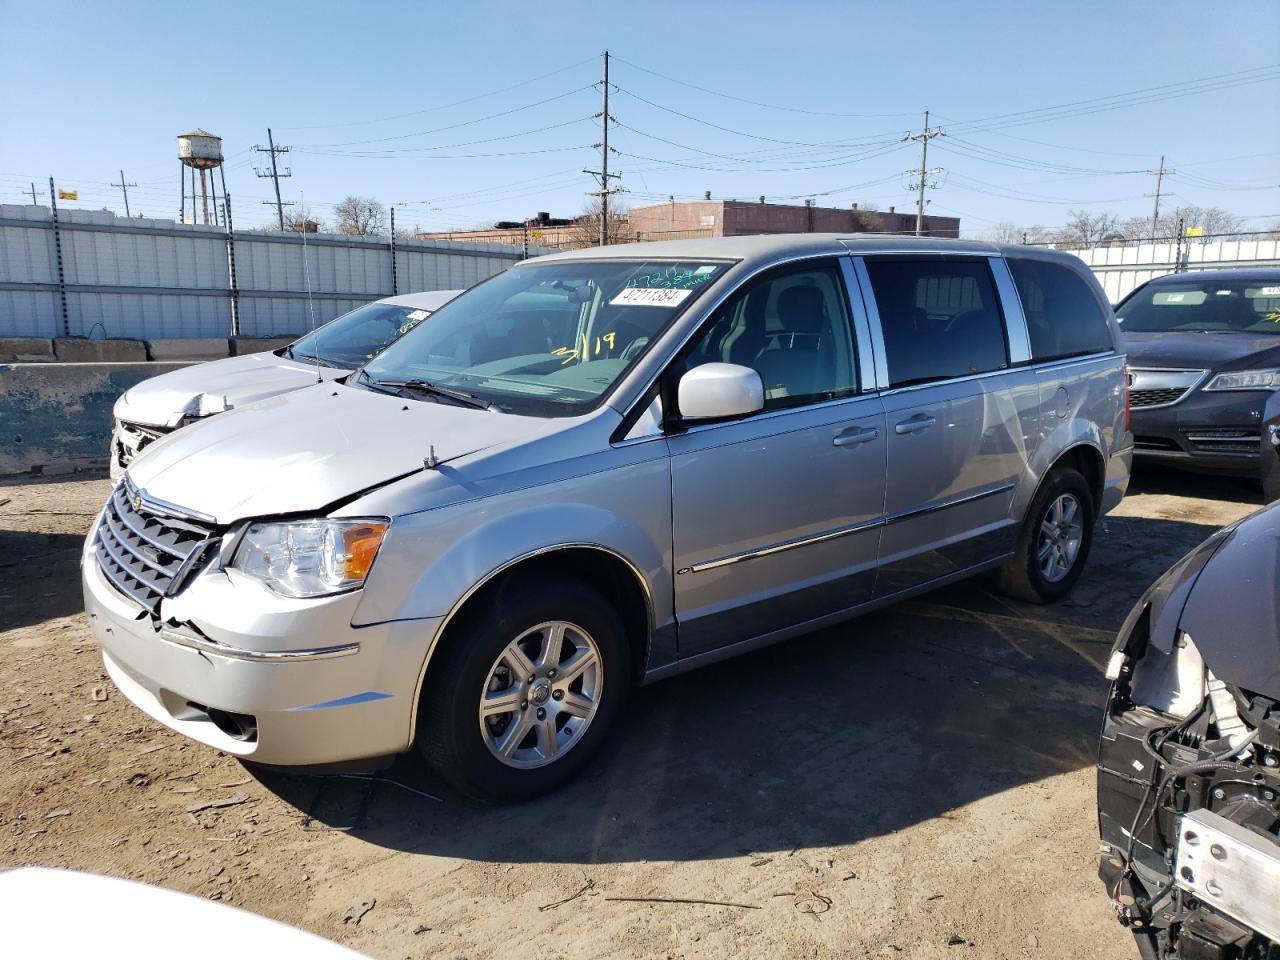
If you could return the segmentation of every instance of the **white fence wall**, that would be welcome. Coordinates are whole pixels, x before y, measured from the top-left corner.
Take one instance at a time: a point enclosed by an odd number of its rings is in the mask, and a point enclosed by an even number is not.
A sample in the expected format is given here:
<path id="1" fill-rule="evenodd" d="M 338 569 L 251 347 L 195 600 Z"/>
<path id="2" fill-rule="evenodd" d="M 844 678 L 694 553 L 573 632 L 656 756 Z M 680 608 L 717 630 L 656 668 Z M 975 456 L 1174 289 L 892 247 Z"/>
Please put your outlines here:
<path id="1" fill-rule="evenodd" d="M 143 338 L 224 337 L 231 333 L 231 288 L 227 236 L 222 227 L 178 224 L 169 221 L 119 218 L 107 211 L 59 211 L 59 230 L 69 333 L 74 336 Z M 388 238 L 307 235 L 305 260 L 301 234 L 235 231 L 233 240 L 240 333 L 249 337 L 301 332 L 310 326 L 307 287 L 308 274 L 317 325 L 357 306 L 393 294 L 391 248 Z M 62 336 L 64 331 L 52 214 L 46 206 L 0 205 L 0 336 Z M 522 251 L 509 245 L 440 241 L 396 241 L 396 292 L 464 288 L 504 270 L 522 258 Z M 530 256 L 551 251 L 531 247 Z"/>
<path id="2" fill-rule="evenodd" d="M 1168 241 L 1064 251 L 1079 257 L 1092 269 L 1113 303 L 1117 303 L 1138 286 L 1155 277 L 1175 272 L 1179 269 L 1188 270 L 1259 266 L 1280 266 L 1280 239 L 1214 240 L 1203 242 L 1191 237 L 1181 247 L 1181 265 L 1178 261 L 1178 244 Z"/>

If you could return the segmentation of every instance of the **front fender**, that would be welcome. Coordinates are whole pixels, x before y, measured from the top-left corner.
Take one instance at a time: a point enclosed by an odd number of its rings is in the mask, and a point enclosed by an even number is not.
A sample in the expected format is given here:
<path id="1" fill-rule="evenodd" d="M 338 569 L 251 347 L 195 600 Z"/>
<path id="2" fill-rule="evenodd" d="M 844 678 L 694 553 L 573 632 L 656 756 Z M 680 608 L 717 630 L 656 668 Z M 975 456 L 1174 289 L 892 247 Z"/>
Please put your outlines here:
<path id="1" fill-rule="evenodd" d="M 392 620 L 445 617 L 490 576 L 523 558 L 568 546 L 593 546 L 621 557 L 642 577 L 651 602 L 654 628 L 670 623 L 672 616 L 670 483 L 668 461 L 665 456 L 643 461 L 631 460 L 612 469 L 395 519 L 372 570 L 352 622 L 359 626 Z"/>

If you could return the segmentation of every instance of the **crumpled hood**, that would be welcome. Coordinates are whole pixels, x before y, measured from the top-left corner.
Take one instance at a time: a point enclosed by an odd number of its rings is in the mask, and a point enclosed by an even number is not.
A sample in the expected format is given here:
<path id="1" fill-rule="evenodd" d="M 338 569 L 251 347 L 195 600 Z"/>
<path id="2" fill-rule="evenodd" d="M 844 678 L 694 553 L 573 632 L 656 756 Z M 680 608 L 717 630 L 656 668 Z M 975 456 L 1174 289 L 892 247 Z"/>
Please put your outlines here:
<path id="1" fill-rule="evenodd" d="M 1127 333 L 1122 331 L 1122 345 L 1131 367 L 1202 369 L 1215 371 L 1245 369 L 1280 365 L 1280 335 L 1270 334 L 1180 332 L 1154 333 Z"/>
<path id="2" fill-rule="evenodd" d="M 201 421 L 152 443 L 128 468 L 127 477 L 150 496 L 213 518 L 221 525 L 245 518 L 320 510 L 336 501 L 421 469 L 433 446 L 437 459 L 447 461 L 490 447 L 533 438 L 556 429 L 556 420 L 523 417 L 389 395 L 333 383 L 309 387 Z"/>
<path id="3" fill-rule="evenodd" d="M 1220 543 L 1196 578 L 1180 617 L 1179 628 L 1190 635 L 1210 670 L 1221 679 L 1251 691 L 1280 699 L 1280 501 L 1258 511 L 1225 530 Z"/>
<path id="4" fill-rule="evenodd" d="M 144 380 L 127 391 L 115 405 L 115 417 L 132 422 L 155 426 L 176 426 L 197 398 L 203 394 L 215 400 L 218 408 L 222 397 L 233 409 L 259 400 L 306 387 L 317 382 L 317 373 L 323 381 L 345 376 L 351 371 L 345 369 L 307 364 L 266 352 L 196 364 Z"/>

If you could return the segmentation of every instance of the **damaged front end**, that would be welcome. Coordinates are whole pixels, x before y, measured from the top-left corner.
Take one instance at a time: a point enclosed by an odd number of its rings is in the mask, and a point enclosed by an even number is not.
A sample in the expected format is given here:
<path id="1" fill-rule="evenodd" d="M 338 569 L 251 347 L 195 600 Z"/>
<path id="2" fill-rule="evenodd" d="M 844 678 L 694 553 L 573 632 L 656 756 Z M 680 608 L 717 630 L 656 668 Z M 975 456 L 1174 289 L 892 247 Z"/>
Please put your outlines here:
<path id="1" fill-rule="evenodd" d="M 1275 618 L 1258 615 L 1263 606 L 1276 607 L 1275 521 L 1246 531 L 1243 525 L 1217 534 L 1173 568 L 1141 600 L 1122 630 L 1106 674 L 1113 681 L 1102 731 L 1098 765 L 1099 824 L 1102 843 L 1099 872 L 1120 922 L 1132 928 L 1143 958 L 1159 960 L 1280 960 L 1280 696 L 1274 686 Z M 1220 581 L 1265 597 L 1265 604 L 1236 602 Z M 1230 553 L 1242 551 L 1253 575 L 1232 574 Z M 1259 555 L 1269 558 L 1270 569 L 1257 570 Z"/>

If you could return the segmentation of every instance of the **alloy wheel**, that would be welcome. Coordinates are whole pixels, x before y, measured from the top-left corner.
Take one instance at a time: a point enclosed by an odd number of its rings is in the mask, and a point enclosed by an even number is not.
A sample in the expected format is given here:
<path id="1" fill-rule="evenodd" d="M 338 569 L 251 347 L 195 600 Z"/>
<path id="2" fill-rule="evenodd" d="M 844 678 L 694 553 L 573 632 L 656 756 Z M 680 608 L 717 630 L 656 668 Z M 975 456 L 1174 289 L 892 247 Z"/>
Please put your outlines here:
<path id="1" fill-rule="evenodd" d="M 550 764 L 578 744 L 598 710 L 603 689 L 603 665 L 597 644 L 583 628 L 564 621 L 551 621 L 534 626 L 511 641 L 492 665 L 480 695 L 479 718 L 483 740 L 494 757 L 507 766 L 532 769 Z"/>
<path id="2" fill-rule="evenodd" d="M 1036 556 L 1041 575 L 1050 583 L 1060 583 L 1071 572 L 1079 555 L 1084 532 L 1083 515 L 1080 502 L 1074 494 L 1064 493 L 1052 501 L 1041 521 Z"/>

